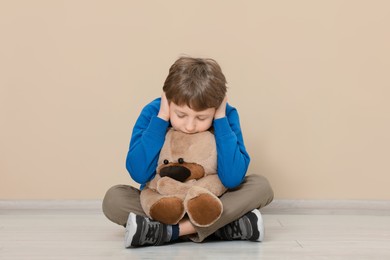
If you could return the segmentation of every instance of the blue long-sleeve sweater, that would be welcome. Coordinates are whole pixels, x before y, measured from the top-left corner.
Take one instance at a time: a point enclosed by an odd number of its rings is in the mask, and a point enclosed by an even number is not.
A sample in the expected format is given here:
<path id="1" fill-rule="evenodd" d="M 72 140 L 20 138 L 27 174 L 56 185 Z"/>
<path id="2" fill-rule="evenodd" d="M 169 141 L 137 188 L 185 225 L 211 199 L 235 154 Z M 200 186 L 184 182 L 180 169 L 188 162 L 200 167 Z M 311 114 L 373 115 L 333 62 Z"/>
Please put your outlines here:
<path id="1" fill-rule="evenodd" d="M 134 126 L 130 142 L 129 149 L 126 160 L 126 167 L 133 180 L 140 184 L 142 189 L 148 181 L 149 181 L 155 176 L 159 154 L 164 142 L 167 129 L 171 123 L 157 117 L 160 107 L 161 98 L 157 98 L 144 107 Z M 226 117 L 214 120 L 213 125 L 217 148 L 217 169 L 219 178 L 225 187 L 230 188 L 234 188 L 241 184 L 249 166 L 250 158 L 245 147 L 242 134 L 237 110 L 233 107 L 227 104 L 226 111 Z"/>

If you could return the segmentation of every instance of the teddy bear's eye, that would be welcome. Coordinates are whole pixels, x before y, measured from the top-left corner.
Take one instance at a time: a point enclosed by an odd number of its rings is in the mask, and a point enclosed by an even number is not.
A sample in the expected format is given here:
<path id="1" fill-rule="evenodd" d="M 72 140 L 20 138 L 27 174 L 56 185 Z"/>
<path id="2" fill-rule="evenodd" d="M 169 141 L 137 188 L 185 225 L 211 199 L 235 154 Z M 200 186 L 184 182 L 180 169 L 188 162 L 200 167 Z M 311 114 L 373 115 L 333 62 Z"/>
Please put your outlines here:
<path id="1" fill-rule="evenodd" d="M 183 158 L 179 158 L 178 160 L 179 164 L 183 164 L 184 163 L 184 159 Z"/>
<path id="2" fill-rule="evenodd" d="M 169 162 L 166 158 L 163 162 L 165 165 L 169 164 Z"/>

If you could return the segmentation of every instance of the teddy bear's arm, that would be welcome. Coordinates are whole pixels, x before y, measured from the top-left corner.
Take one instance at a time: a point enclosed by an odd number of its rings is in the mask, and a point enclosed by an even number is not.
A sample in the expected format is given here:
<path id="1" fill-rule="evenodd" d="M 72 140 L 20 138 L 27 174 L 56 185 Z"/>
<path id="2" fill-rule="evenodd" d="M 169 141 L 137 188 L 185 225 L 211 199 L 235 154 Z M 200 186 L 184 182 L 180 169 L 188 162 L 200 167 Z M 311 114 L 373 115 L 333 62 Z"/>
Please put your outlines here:
<path id="1" fill-rule="evenodd" d="M 226 187 L 224 187 L 217 174 L 211 174 L 213 175 L 208 175 L 198 180 L 197 181 L 194 185 L 195 186 L 203 187 L 204 188 L 208 190 L 218 197 L 220 196 L 227 190 Z"/>
<path id="2" fill-rule="evenodd" d="M 188 183 L 183 183 L 168 177 L 162 177 L 157 183 L 157 190 L 160 194 L 165 195 L 176 195 L 176 196 L 180 195 L 185 196 L 187 192 L 192 185 Z"/>
<path id="3" fill-rule="evenodd" d="M 153 179 L 149 182 L 146 184 L 146 188 L 147 187 L 153 190 L 157 190 L 157 184 L 159 179 L 160 179 L 158 175 L 156 175 L 154 179 Z"/>

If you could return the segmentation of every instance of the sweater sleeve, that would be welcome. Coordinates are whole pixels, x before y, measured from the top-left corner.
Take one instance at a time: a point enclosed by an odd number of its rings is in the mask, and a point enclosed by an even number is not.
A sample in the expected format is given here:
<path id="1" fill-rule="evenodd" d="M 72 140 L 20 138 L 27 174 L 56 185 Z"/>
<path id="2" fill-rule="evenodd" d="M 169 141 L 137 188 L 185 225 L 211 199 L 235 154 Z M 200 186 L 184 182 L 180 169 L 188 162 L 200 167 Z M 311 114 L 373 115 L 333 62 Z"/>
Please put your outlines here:
<path id="1" fill-rule="evenodd" d="M 234 188 L 241 184 L 246 174 L 250 161 L 250 157 L 246 150 L 240 125 L 238 113 L 236 109 L 228 105 L 226 113 L 226 117 L 214 120 L 214 127 L 217 149 L 218 171 L 218 175 L 225 187 L 230 188 Z"/>
<path id="2" fill-rule="evenodd" d="M 127 154 L 126 163 L 126 167 L 133 180 L 141 184 L 141 188 L 151 179 L 154 177 L 156 170 L 159 153 L 163 145 L 167 128 L 170 123 L 157 117 L 159 106 L 159 99 L 157 99 L 143 109 L 134 126 L 130 142 L 129 150 Z"/>

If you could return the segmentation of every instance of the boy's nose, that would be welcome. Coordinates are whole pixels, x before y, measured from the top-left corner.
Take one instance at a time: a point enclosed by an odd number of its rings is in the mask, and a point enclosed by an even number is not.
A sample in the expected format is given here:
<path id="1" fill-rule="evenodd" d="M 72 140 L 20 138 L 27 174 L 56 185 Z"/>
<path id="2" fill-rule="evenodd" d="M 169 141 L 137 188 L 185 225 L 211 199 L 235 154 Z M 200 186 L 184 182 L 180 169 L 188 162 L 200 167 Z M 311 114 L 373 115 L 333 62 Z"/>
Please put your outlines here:
<path id="1" fill-rule="evenodd" d="M 196 126 L 194 122 L 193 121 L 189 121 L 188 123 L 187 121 L 186 128 L 185 126 L 187 132 L 191 133 L 195 131 Z"/>

